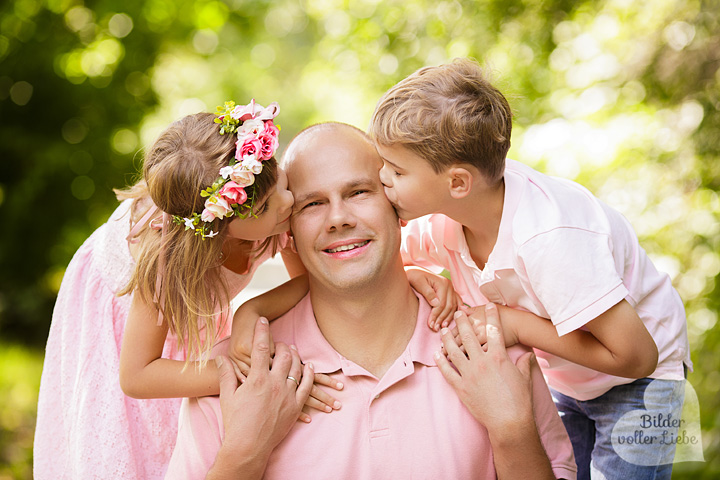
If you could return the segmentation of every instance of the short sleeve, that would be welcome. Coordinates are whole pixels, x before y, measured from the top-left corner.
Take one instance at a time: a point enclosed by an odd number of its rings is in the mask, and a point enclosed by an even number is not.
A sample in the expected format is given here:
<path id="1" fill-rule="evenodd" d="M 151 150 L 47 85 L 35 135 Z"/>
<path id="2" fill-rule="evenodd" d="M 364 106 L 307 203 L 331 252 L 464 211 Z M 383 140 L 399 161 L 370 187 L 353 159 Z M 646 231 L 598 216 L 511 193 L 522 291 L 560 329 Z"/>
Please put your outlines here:
<path id="1" fill-rule="evenodd" d="M 214 463 L 216 455 L 222 444 L 222 423 L 220 412 L 219 397 L 202 397 L 200 398 L 187 398 L 183 399 L 179 417 L 179 427 L 177 441 L 170 462 L 165 480 L 188 480 L 203 479 Z"/>
<path id="2" fill-rule="evenodd" d="M 550 462 L 555 477 L 570 480 L 574 480 L 577 475 L 577 468 L 574 457 L 572 445 L 565 428 L 559 415 L 541 371 L 539 368 L 533 368 L 532 372 L 533 390 L 533 410 L 535 417 L 539 436 Z M 510 357 L 514 362 L 528 350 L 525 346 L 513 346 L 507 350 Z"/>
<path id="3" fill-rule="evenodd" d="M 608 235 L 577 228 L 558 228 L 534 237 L 519 247 L 518 252 L 519 269 L 525 271 L 529 283 L 535 295 L 547 312 L 560 336 L 579 328 L 594 319 L 625 298 L 629 294 L 616 268 L 611 240 Z"/>
<path id="4" fill-rule="evenodd" d="M 430 223 L 422 219 L 411 220 L 411 221 L 401 229 L 402 234 L 401 251 L 402 260 L 404 265 L 413 265 L 423 267 L 439 274 L 443 269 L 443 264 L 438 253 L 439 249 L 437 243 L 433 237 Z"/>

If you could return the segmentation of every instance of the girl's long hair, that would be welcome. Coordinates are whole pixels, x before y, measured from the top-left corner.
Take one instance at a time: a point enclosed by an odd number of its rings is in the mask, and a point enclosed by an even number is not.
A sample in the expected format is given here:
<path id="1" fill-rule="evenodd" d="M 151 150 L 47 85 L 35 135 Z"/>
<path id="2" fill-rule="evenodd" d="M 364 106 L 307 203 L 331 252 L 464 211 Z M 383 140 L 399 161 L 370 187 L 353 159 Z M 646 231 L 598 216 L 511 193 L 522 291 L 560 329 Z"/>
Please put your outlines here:
<path id="1" fill-rule="evenodd" d="M 134 199 L 131 211 L 133 221 L 137 222 L 154 204 L 165 214 L 162 230 L 150 228 L 150 221 L 137 234 L 136 266 L 129 282 L 119 295 L 135 292 L 148 304 L 154 304 L 168 323 L 170 333 L 175 337 L 179 347 L 185 350 L 187 360 L 204 360 L 232 313 L 229 308 L 230 296 L 229 288 L 221 272 L 223 243 L 227 234 L 227 227 L 236 217 L 215 220 L 211 228 L 219 233 L 216 237 L 204 240 L 185 228 L 168 220 L 173 215 L 188 217 L 194 212 L 201 212 L 205 201 L 199 192 L 215 182 L 221 168 L 228 165 L 235 154 L 236 135 L 219 135 L 219 125 L 214 123 L 215 115 L 207 112 L 187 116 L 169 126 L 159 137 L 145 155 L 142 180 L 124 190 L 115 190 L 119 199 Z M 277 183 L 277 161 L 273 158 L 263 162 L 263 170 L 255 179 L 254 185 L 246 188 L 249 199 L 253 195 L 260 202 Z M 252 255 L 257 256 L 269 248 L 277 252 L 277 237 L 271 237 L 257 245 L 253 245 Z"/>

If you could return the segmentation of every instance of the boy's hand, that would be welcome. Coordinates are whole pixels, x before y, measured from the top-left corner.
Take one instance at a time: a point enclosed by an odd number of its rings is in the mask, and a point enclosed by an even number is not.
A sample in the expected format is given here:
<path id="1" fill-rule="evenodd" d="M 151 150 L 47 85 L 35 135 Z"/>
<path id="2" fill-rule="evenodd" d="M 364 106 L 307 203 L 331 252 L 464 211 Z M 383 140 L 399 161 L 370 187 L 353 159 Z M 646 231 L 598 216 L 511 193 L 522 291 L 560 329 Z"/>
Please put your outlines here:
<path id="1" fill-rule="evenodd" d="M 501 315 L 498 306 L 489 302 L 486 306 L 472 307 L 461 306 L 460 310 L 466 314 L 477 336 L 479 343 L 486 349 L 487 338 L 486 335 L 487 315 L 486 310 L 493 307 L 497 312 L 498 321 L 502 324 L 505 346 L 508 347 L 519 343 L 515 328 L 517 328 L 512 315 Z M 460 338 L 457 326 L 450 330 L 457 343 L 461 345 Z M 502 308 L 507 311 L 507 306 Z"/>
<path id="2" fill-rule="evenodd" d="M 452 320 L 454 314 L 462 303 L 461 299 L 453 289 L 451 281 L 442 276 L 434 274 L 426 270 L 419 267 L 406 267 L 406 274 L 411 285 L 416 291 L 422 295 L 432 308 L 431 313 L 428 319 L 428 327 L 437 332 L 442 327 L 447 327 Z"/>
<path id="3" fill-rule="evenodd" d="M 444 377 L 456 391 L 461 400 L 476 419 L 487 428 L 490 433 L 498 435 L 511 426 L 516 426 L 534 422 L 533 416 L 531 368 L 534 362 L 534 357 L 530 351 L 526 353 L 514 364 L 507 355 L 503 339 L 503 334 L 495 306 L 491 305 L 487 311 L 486 324 L 484 328 L 487 341 L 485 347 L 481 346 L 476 332 L 466 315 L 460 312 L 455 317 L 460 336 L 459 341 L 445 328 L 442 339 L 447 356 L 439 351 L 435 355 L 435 359 Z"/>

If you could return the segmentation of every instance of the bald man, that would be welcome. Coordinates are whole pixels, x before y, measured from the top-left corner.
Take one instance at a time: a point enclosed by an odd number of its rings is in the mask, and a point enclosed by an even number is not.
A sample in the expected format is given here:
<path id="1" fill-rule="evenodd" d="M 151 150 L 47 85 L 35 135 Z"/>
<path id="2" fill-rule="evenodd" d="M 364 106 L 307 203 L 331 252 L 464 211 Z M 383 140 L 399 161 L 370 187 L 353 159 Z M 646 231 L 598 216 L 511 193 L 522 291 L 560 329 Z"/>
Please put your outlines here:
<path id="1" fill-rule="evenodd" d="M 290 144 L 283 161 L 295 200 L 291 224 L 297 251 L 308 272 L 309 293 L 300 303 L 270 325 L 261 321 L 256 326 L 251 373 L 239 389 L 226 359 L 221 366 L 221 396 L 186 400 L 181 414 L 180 431 L 167 478 L 276 478 L 281 479 L 480 478 L 574 478 L 576 469 L 569 440 L 530 351 L 518 345 L 505 350 L 496 310 L 488 310 L 488 347 L 486 352 L 479 344 L 468 319 L 462 313 L 456 318 L 466 355 L 448 332 L 442 335 L 426 328 L 430 307 L 409 285 L 400 256 L 400 222 L 385 195 L 377 173 L 382 164 L 372 143 L 363 132 L 346 124 L 319 124 L 302 131 Z M 344 406 L 329 414 L 306 410 L 312 416 L 309 423 L 296 422 L 312 383 L 312 373 L 325 373 L 345 385 L 336 395 Z M 277 350 L 271 366 L 268 346 L 272 335 Z M 228 349 L 226 341 L 214 349 L 219 356 Z M 439 352 L 442 340 L 449 358 Z"/>

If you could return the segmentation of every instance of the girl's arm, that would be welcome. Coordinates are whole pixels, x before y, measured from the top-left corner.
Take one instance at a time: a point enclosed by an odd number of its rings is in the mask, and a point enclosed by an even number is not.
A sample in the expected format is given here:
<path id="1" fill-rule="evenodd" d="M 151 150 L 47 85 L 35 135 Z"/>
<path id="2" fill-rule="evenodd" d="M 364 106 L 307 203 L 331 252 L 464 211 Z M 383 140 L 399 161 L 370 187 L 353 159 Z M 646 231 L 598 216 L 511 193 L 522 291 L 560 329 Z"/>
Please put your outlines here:
<path id="1" fill-rule="evenodd" d="M 183 361 L 172 360 L 161 358 L 168 331 L 167 321 L 157 326 L 158 311 L 155 307 L 144 302 L 138 292 L 134 296 L 125 328 L 120 357 L 120 385 L 125 394 L 134 398 L 160 398 L 193 397 L 219 394 L 219 375 L 214 362 L 209 362 L 200 369 L 195 361 L 187 364 Z"/>
<path id="2" fill-rule="evenodd" d="M 651 374 L 657 367 L 658 353 L 656 344 L 633 308 L 626 300 L 623 300 L 585 325 L 588 330 L 576 330 L 559 337 L 555 328 L 550 321 L 530 313 L 499 305 L 500 316 L 506 333 L 506 344 L 522 343 L 603 373 L 629 378 L 643 378 Z M 483 317 L 481 308 L 473 316 Z M 483 323 L 484 317 L 478 322 Z"/>

